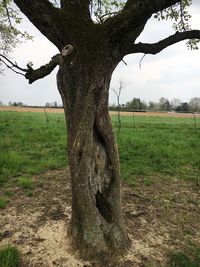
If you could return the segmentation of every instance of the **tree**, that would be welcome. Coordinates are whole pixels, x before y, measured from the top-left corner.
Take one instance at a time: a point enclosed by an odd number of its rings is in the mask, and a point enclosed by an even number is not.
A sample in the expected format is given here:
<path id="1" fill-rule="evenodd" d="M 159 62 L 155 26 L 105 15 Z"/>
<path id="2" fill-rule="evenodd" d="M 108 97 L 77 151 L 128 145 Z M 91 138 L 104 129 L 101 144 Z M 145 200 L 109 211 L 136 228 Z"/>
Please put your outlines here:
<path id="1" fill-rule="evenodd" d="M 172 109 L 172 110 L 176 110 L 177 107 L 181 104 L 181 100 L 178 98 L 174 98 L 170 101 L 170 105 Z"/>
<path id="2" fill-rule="evenodd" d="M 118 122 L 117 126 L 118 128 L 118 132 L 120 131 L 121 125 L 120 109 L 121 108 L 120 105 L 120 98 L 122 89 L 126 86 L 126 82 L 124 80 L 120 79 L 119 82 L 119 87 L 116 89 L 112 88 L 114 89 L 112 89 L 116 96 L 117 100 L 117 114 Z"/>
<path id="3" fill-rule="evenodd" d="M 162 97 L 159 99 L 160 109 L 160 110 L 165 111 L 170 111 L 171 107 L 170 106 L 169 100 L 166 98 Z"/>
<path id="4" fill-rule="evenodd" d="M 176 109 L 177 112 L 189 112 L 189 104 L 186 102 L 184 102 L 180 104 Z"/>
<path id="5" fill-rule="evenodd" d="M 14 0 L 15 3 L 29 20 L 58 48 L 59 53 L 53 57 L 49 63 L 35 70 L 30 65 L 26 68 L 20 68 L 16 64 L 12 64 L 12 69 L 20 70 L 31 83 L 46 76 L 59 64 L 59 70 L 57 76 L 57 85 L 63 101 L 68 133 L 68 155 L 72 186 L 72 209 L 71 230 L 72 244 L 74 248 L 78 248 L 82 256 L 91 257 L 101 257 L 115 253 L 120 254 L 128 248 L 129 244 L 123 224 L 121 206 L 119 160 L 110 118 L 108 110 L 108 94 L 111 76 L 118 63 L 127 55 L 133 53 L 156 54 L 173 44 L 186 39 L 190 39 L 188 45 L 195 49 L 197 42 L 195 38 L 200 38 L 200 30 L 189 30 L 187 7 L 191 4 L 191 0 L 135 0 L 119 1 L 61 0 L 61 6 L 54 6 L 49 0 Z M 149 44 L 145 43 L 137 43 L 136 40 L 143 30 L 147 22 L 154 13 L 157 19 L 175 19 L 174 26 L 176 33 L 158 42 Z"/>
<path id="6" fill-rule="evenodd" d="M 193 97 L 195 98 L 191 98 L 189 102 L 189 108 L 191 112 L 200 112 L 200 98 L 198 97 Z"/>
<path id="7" fill-rule="evenodd" d="M 133 100 L 129 102 L 126 103 L 126 105 L 128 109 L 132 109 L 137 111 L 138 110 L 144 110 L 146 109 L 146 105 L 145 102 L 140 100 L 140 98 L 133 98 Z"/>

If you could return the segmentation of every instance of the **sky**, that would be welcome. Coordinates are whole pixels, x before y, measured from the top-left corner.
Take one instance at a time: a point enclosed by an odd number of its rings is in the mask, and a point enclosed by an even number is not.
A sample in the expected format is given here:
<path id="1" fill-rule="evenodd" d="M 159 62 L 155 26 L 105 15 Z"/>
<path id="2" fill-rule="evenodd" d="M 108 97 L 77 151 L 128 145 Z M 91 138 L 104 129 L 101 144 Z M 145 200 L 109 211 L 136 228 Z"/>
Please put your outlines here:
<path id="1" fill-rule="evenodd" d="M 120 79 L 125 81 L 126 85 L 122 90 L 120 100 L 121 104 L 131 100 L 135 97 L 139 98 L 147 102 L 152 101 L 158 101 L 160 97 L 165 97 L 169 99 L 178 98 L 184 102 L 193 97 L 200 97 L 200 50 L 189 51 L 184 41 L 167 48 L 157 55 L 146 55 L 142 61 L 141 68 L 138 66 L 143 54 L 137 54 L 126 56 L 124 59 L 127 65 L 122 62 L 120 62 L 113 74 L 111 83 L 109 100 L 110 104 L 116 103 L 117 99 L 112 89 L 118 89 Z M 0 101 L 6 104 L 10 101 L 22 102 L 25 104 L 37 106 L 44 105 L 48 102 L 56 102 L 61 104 L 61 99 L 56 86 L 56 75 L 58 68 L 56 68 L 50 75 L 29 85 L 27 80 L 23 76 L 17 75 L 7 68 L 0 77 Z M 35 68 L 48 63 L 52 56 L 58 53 L 57 48 L 50 42 L 24 17 L 22 28 L 29 32 L 30 35 L 34 36 L 34 41 L 28 41 L 19 45 L 14 51 L 11 56 L 15 60 L 19 66 L 25 67 L 28 61 L 33 62 Z M 172 23 L 166 22 L 159 22 L 154 19 L 150 19 L 143 32 L 139 37 L 137 41 L 144 42 L 154 42 L 173 34 Z M 192 29 L 200 29 L 200 0 L 193 0 L 193 4 L 190 8 Z"/>

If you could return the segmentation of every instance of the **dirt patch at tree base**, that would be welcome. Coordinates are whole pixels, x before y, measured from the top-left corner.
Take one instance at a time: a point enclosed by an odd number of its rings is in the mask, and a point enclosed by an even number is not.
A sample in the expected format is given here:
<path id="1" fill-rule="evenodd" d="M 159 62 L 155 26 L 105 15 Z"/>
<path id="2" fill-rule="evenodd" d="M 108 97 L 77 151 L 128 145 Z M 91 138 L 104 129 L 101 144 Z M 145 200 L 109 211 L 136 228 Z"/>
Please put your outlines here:
<path id="1" fill-rule="evenodd" d="M 195 244 L 200 244 L 200 185 L 190 181 L 186 181 L 174 178 L 152 177 L 153 182 L 150 186 L 145 184 L 142 177 L 138 177 L 136 185 L 132 188 L 128 186 L 124 181 L 123 186 L 123 209 L 126 227 L 132 244 L 129 252 L 114 265 L 117 267 L 139 267 L 146 266 L 159 267 L 166 266 L 169 254 L 175 251 L 184 251 L 184 249 Z M 18 247 L 22 253 L 23 267 L 80 267 L 99 266 L 94 262 L 90 263 L 82 260 L 71 249 L 69 237 L 67 230 L 69 226 L 71 214 L 71 205 L 70 179 L 68 171 L 62 170 L 60 171 L 52 171 L 33 177 L 35 186 L 32 191 L 23 190 L 18 187 L 14 187 L 6 188 L 14 193 L 5 209 L 0 210 L 0 247 L 10 244 Z M 5 188 L 0 188 L 0 196 L 5 190 Z M 112 266 L 108 261 L 107 266 Z"/>

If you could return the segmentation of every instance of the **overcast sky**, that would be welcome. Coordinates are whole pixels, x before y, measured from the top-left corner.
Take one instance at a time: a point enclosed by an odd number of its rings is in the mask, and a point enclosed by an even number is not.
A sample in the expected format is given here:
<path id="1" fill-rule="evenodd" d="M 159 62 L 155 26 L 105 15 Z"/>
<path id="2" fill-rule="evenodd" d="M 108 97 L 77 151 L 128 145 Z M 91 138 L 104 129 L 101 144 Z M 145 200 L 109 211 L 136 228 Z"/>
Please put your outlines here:
<path id="1" fill-rule="evenodd" d="M 111 88 L 117 88 L 119 79 L 126 80 L 127 86 L 123 90 L 121 94 L 121 103 L 125 103 L 136 97 L 138 97 L 147 102 L 152 101 L 157 101 L 161 97 L 165 97 L 171 100 L 174 98 L 179 98 L 183 101 L 187 101 L 193 97 L 200 97 L 200 50 L 194 51 L 188 51 L 184 41 L 168 48 L 154 56 L 150 55 L 146 55 L 142 62 L 142 69 L 139 68 L 139 64 L 142 54 L 130 55 L 124 58 L 127 67 L 122 61 L 118 66 L 113 74 Z M 10 101 L 20 101 L 26 104 L 33 105 L 43 105 L 48 102 L 52 102 L 56 101 L 61 104 L 61 99 L 56 86 L 56 77 L 57 67 L 49 76 L 30 85 L 24 77 L 16 74 L 9 70 L 5 71 L 3 76 L 0 76 L 0 100 L 6 104 Z M 34 27 L 25 18 L 23 26 L 30 34 L 34 36 L 34 41 L 29 41 L 24 44 L 19 45 L 17 49 L 13 52 L 12 57 L 17 62 L 19 66 L 26 66 L 27 61 L 32 61 L 35 68 L 47 63 L 54 54 L 58 53 L 57 48 L 52 44 Z M 155 19 L 151 19 L 146 26 L 145 30 L 137 41 L 146 42 L 154 42 L 166 37 L 172 33 L 171 24 L 164 22 L 157 22 Z M 200 29 L 200 0 L 193 0 L 193 4 L 191 8 L 190 7 L 192 16 L 191 23 L 193 29 Z M 116 97 L 112 90 L 110 90 L 110 103 L 116 103 Z"/>

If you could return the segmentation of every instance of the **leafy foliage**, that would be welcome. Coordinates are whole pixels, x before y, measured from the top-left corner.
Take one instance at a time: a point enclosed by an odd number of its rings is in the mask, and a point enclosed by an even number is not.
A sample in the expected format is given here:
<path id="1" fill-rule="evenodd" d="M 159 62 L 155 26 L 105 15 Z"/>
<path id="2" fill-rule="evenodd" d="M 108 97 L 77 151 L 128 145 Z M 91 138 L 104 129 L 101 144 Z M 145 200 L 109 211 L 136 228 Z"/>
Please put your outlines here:
<path id="1" fill-rule="evenodd" d="M 154 15 L 154 18 L 158 19 L 158 21 L 163 20 L 173 20 L 174 22 L 172 26 L 175 31 L 178 32 L 183 32 L 189 30 L 191 30 L 191 27 L 189 23 L 191 16 L 188 10 L 188 7 L 192 4 L 192 0 L 181 0 L 180 3 L 178 3 L 166 9 L 161 11 Z M 198 46 L 199 40 L 195 39 L 190 39 L 186 44 L 189 49 L 198 49 Z"/>
<path id="2" fill-rule="evenodd" d="M 93 13 L 96 18 L 97 22 L 103 23 L 101 22 L 103 22 L 109 17 L 116 15 L 122 9 L 125 4 L 126 1 L 122 0 L 123 1 L 111 0 L 91 0 L 91 13 Z"/>
<path id="3" fill-rule="evenodd" d="M 19 11 L 15 10 L 13 5 L 12 0 L 0 0 L 0 54 L 2 54 L 6 55 L 13 50 L 16 46 L 18 44 L 23 40 L 31 39 L 32 38 L 26 31 L 22 32 L 17 28 L 20 23 L 22 22 L 22 18 L 19 15 Z M 3 63 L 3 59 L 0 59 L 0 65 L 2 61 Z"/>
<path id="4" fill-rule="evenodd" d="M 188 7 L 192 4 L 192 0 L 182 0 L 178 3 L 164 10 L 160 11 L 156 14 L 153 16 L 159 20 L 157 21 L 164 20 L 170 20 L 174 21 L 172 28 L 177 32 L 183 32 L 189 30 L 191 30 L 191 27 L 189 23 L 191 16 L 188 10 Z M 91 10 L 94 15 L 96 18 L 97 22 L 103 23 L 106 19 L 110 17 L 115 15 L 121 11 L 127 1 L 122 0 L 124 1 L 100 0 L 91 0 Z M 195 39 L 191 39 L 186 42 L 188 49 L 198 49 L 198 46 L 199 40 Z"/>

